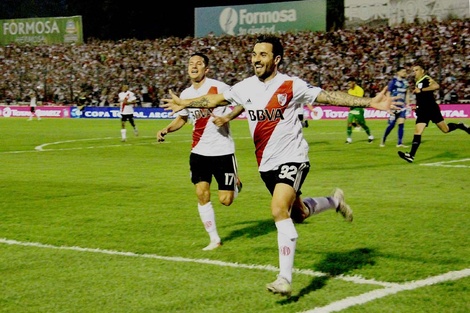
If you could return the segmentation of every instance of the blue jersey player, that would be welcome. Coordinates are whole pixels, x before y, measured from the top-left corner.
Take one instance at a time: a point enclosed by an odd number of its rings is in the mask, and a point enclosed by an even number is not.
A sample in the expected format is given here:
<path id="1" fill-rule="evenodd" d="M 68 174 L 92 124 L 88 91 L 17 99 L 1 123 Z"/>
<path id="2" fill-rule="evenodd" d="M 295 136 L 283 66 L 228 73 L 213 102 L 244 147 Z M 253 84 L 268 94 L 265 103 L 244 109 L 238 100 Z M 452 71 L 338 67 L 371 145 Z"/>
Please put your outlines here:
<path id="1" fill-rule="evenodd" d="M 389 82 L 387 92 L 389 96 L 398 96 L 396 101 L 401 103 L 400 105 L 396 104 L 400 108 L 389 112 L 388 123 L 380 144 L 380 147 L 385 147 L 385 144 L 387 137 L 394 128 L 398 122 L 398 138 L 397 147 L 407 147 L 403 144 L 404 130 L 404 124 L 409 106 L 410 95 L 409 88 L 409 84 L 406 78 L 407 72 L 404 67 L 398 67 L 395 77 Z"/>

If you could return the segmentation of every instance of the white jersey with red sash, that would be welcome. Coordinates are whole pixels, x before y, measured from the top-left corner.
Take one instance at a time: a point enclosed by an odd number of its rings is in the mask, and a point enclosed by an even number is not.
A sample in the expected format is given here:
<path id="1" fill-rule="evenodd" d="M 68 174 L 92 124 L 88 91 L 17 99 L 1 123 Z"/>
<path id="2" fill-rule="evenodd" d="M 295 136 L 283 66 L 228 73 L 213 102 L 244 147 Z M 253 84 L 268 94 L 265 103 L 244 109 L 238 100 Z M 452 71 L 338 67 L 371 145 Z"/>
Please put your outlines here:
<path id="1" fill-rule="evenodd" d="M 190 152 L 205 156 L 215 156 L 226 155 L 235 153 L 235 145 L 231 135 L 230 127 L 228 123 L 221 127 L 216 126 L 213 122 L 214 117 L 212 117 L 211 112 L 216 116 L 226 115 L 231 111 L 230 107 L 222 107 L 224 106 L 211 109 L 188 108 L 177 113 L 182 116 L 188 116 L 193 120 L 192 149 Z M 181 92 L 180 99 L 186 99 L 195 98 L 204 95 L 221 93 L 229 88 L 228 85 L 220 81 L 206 77 L 205 83 L 196 90 L 192 85 Z"/>
<path id="2" fill-rule="evenodd" d="M 255 76 L 250 77 L 236 84 L 224 93 L 225 100 L 244 106 L 250 130 L 255 146 L 255 152 L 260 173 L 276 169 L 279 165 L 291 162 L 301 163 L 309 161 L 308 153 L 309 146 L 302 133 L 302 125 L 298 117 L 297 107 L 305 103 L 313 103 L 320 92 L 322 88 L 314 87 L 299 78 L 278 73 L 274 78 L 266 83 L 262 82 Z"/>
<path id="3" fill-rule="evenodd" d="M 134 104 L 128 104 L 129 101 L 133 101 L 137 99 L 134 93 L 130 91 L 126 91 L 124 92 L 120 92 L 118 96 L 119 97 L 120 107 L 120 113 L 123 114 L 133 114 L 134 112 Z"/>

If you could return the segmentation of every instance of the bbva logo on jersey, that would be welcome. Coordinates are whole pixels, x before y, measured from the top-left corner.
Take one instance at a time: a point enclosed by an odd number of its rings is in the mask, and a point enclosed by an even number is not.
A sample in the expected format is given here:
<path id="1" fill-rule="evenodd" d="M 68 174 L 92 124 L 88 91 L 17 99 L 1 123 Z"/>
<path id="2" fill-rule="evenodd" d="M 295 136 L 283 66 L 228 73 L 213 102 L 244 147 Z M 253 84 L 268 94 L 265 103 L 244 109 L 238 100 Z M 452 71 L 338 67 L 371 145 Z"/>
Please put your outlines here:
<path id="1" fill-rule="evenodd" d="M 267 120 L 272 121 L 279 119 L 283 120 L 284 118 L 283 113 L 282 115 L 282 110 L 278 108 L 274 108 L 276 109 L 269 109 L 271 110 L 266 109 L 262 110 L 248 110 L 247 113 L 247 118 L 248 118 L 252 121 L 263 121 Z"/>

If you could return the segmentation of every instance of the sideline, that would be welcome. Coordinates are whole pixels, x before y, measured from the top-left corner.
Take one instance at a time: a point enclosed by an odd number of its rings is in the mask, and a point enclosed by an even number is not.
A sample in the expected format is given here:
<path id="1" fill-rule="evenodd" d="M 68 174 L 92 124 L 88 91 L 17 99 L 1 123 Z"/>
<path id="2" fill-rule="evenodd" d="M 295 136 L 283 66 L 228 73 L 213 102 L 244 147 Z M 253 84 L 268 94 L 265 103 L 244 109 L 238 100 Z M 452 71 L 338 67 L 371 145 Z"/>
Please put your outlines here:
<path id="1" fill-rule="evenodd" d="M 332 278 L 359 284 L 369 284 L 383 286 L 384 288 L 375 290 L 352 297 L 348 297 L 338 301 L 333 302 L 325 306 L 302 312 L 303 313 L 323 313 L 338 312 L 353 306 L 362 304 L 404 291 L 411 290 L 444 282 L 461 279 L 470 276 L 470 268 L 457 271 L 452 271 L 444 274 L 406 283 L 393 283 L 376 281 L 372 279 L 364 279 L 359 276 L 346 276 L 340 275 Z M 278 272 L 278 268 L 270 265 L 252 265 L 219 261 L 207 259 L 194 259 L 179 257 L 169 257 L 150 254 L 138 254 L 131 252 L 125 252 L 93 248 L 86 248 L 75 246 L 59 246 L 30 242 L 21 242 L 4 238 L 0 238 L 0 243 L 11 245 L 28 246 L 40 248 L 63 250 L 71 250 L 75 251 L 97 253 L 130 257 L 135 257 L 156 259 L 177 262 L 185 262 L 215 265 L 219 266 L 270 271 Z M 310 276 L 326 276 L 326 274 L 309 270 L 294 269 L 294 273 L 302 274 Z"/>

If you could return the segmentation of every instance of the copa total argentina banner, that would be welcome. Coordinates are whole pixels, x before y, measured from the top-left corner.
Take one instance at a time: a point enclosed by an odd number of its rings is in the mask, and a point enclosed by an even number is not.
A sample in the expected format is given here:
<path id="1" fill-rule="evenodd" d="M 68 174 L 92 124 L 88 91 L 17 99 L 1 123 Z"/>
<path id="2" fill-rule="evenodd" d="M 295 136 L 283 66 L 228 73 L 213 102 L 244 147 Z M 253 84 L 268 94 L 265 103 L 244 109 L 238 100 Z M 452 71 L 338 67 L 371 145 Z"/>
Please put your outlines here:
<path id="1" fill-rule="evenodd" d="M 81 16 L 71 16 L 69 17 L 51 17 L 39 18 L 17 19 L 0 20 L 0 45 L 7 45 L 12 43 L 21 44 L 45 44 L 68 43 L 74 43 L 83 44 L 83 33 L 82 20 Z"/>
<path id="2" fill-rule="evenodd" d="M 308 0 L 306 1 L 296 1 L 272 3 L 247 5 L 224 6 L 197 8 L 195 10 L 195 37 L 203 37 L 212 34 L 217 36 L 224 35 L 240 35 L 270 33 L 278 33 L 300 31 L 326 31 L 326 0 Z"/>

